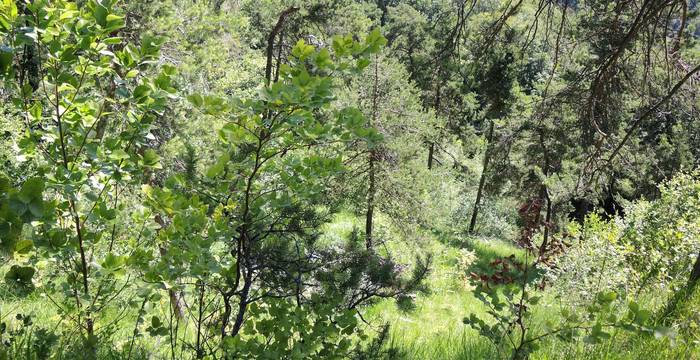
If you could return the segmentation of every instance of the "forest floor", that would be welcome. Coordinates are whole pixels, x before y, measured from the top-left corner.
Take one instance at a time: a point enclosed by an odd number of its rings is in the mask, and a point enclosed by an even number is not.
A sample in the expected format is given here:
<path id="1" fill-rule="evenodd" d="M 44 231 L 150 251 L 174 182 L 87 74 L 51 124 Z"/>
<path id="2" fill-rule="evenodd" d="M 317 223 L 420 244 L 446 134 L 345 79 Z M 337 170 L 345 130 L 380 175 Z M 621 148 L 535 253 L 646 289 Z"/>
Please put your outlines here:
<path id="1" fill-rule="evenodd" d="M 473 313 L 487 319 L 486 306 L 475 297 L 468 277 L 470 271 L 482 269 L 496 258 L 514 254 L 520 258 L 524 256 L 523 250 L 514 246 L 512 241 L 491 237 L 458 239 L 432 234 L 421 234 L 418 241 L 409 241 L 385 219 L 380 218 L 378 222 L 387 240 L 383 245 L 394 261 L 411 264 L 419 254 L 432 253 L 433 260 L 430 274 L 426 282 L 430 291 L 417 294 L 411 309 L 400 309 L 394 300 L 383 300 L 363 312 L 363 318 L 368 321 L 367 330 L 377 331 L 386 323 L 390 324 L 389 338 L 386 345 L 398 350 L 400 359 L 427 360 L 495 359 L 500 358 L 491 342 L 463 323 L 463 319 Z M 542 343 L 540 349 L 531 355 L 530 359 L 599 359 L 614 360 L 681 359 L 695 360 L 700 358 L 697 344 L 669 344 L 667 340 L 658 340 L 651 337 L 630 336 L 623 332 L 614 332 L 609 340 L 593 346 L 582 343 L 566 343 L 553 338 Z M 334 222 L 328 225 L 326 236 L 346 236 L 356 227 L 362 226 L 364 221 L 346 213 L 337 216 Z M 533 311 L 532 331 L 537 332 L 546 319 L 556 321 L 560 315 L 555 305 L 556 299 L 550 298 Z M 700 297 L 694 303 L 700 302 Z"/>
<path id="2" fill-rule="evenodd" d="M 386 346 L 398 350 L 399 359 L 424 360 L 495 359 L 499 357 L 490 341 L 462 322 L 463 318 L 473 313 L 488 320 L 485 306 L 474 295 L 468 277 L 470 271 L 482 269 L 494 259 L 514 254 L 518 257 L 523 257 L 523 251 L 513 245 L 512 241 L 494 237 L 464 238 L 454 235 L 442 235 L 424 232 L 407 236 L 381 216 L 378 220 L 378 232 L 386 241 L 381 244 L 382 250 L 398 263 L 412 264 L 418 255 L 432 254 L 431 271 L 427 280 L 428 292 L 416 294 L 412 308 L 401 309 L 394 300 L 383 300 L 361 312 L 367 323 L 365 330 L 372 335 L 385 324 L 391 325 Z M 631 337 L 623 333 L 614 333 L 609 341 L 593 346 L 577 343 L 571 344 L 552 339 L 542 343 L 542 347 L 529 358 L 534 359 L 605 359 L 614 360 L 661 359 L 700 359 L 698 344 L 683 344 L 669 345 L 667 341 L 650 338 Z M 27 297 L 17 297 L 7 292 L 0 285 L 0 320 L 20 312 L 31 314 L 38 324 L 61 324 L 60 316 L 45 297 L 36 292 Z M 331 243 L 347 237 L 356 228 L 361 228 L 363 220 L 348 213 L 342 213 L 331 223 L 327 225 L 321 240 Z M 556 319 L 559 315 L 555 306 L 544 304 L 533 310 L 533 331 L 546 319 Z M 132 329 L 124 327 L 114 337 L 127 339 Z M 145 346 L 156 352 L 166 346 L 158 341 Z M 167 300 L 162 300 L 160 317 L 167 318 Z M 118 309 L 114 309 L 113 318 L 119 318 Z M 132 324 L 133 320 L 129 315 L 124 323 Z M 700 296 L 696 297 L 695 305 L 700 303 Z M 545 303 L 552 303 L 555 299 L 549 299 Z"/>

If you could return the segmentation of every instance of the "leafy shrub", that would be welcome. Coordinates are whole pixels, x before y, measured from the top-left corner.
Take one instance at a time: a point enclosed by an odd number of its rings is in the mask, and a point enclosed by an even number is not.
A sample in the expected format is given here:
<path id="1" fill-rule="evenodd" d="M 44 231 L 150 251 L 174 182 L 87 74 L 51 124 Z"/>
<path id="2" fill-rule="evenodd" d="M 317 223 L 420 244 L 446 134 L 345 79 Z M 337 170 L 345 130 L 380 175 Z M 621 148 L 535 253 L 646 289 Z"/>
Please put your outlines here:
<path id="1" fill-rule="evenodd" d="M 598 291 L 606 291 L 627 292 L 630 288 L 630 281 L 633 271 L 625 261 L 625 247 L 618 241 L 623 229 L 620 220 L 603 220 L 598 214 L 591 214 L 586 219 L 583 225 L 571 222 L 566 230 L 573 242 L 564 254 L 554 259 L 553 266 L 545 268 L 547 280 L 550 284 L 551 291 L 557 295 L 566 297 L 568 301 L 576 303 L 585 303 L 591 300 Z"/>
<path id="2" fill-rule="evenodd" d="M 556 259 L 555 265 L 547 270 L 555 291 L 562 295 L 573 296 L 577 299 L 587 299 L 598 291 L 609 290 L 639 294 L 665 292 L 676 290 L 683 286 L 700 249 L 700 181 L 697 174 L 680 174 L 659 187 L 660 197 L 653 201 L 639 200 L 628 207 L 626 217 L 603 220 L 599 215 L 590 214 L 582 226 L 571 222 L 566 231 L 573 242 L 564 255 Z"/>
<path id="3" fill-rule="evenodd" d="M 626 261 L 636 272 L 635 285 L 639 288 L 647 288 L 652 291 L 657 288 L 674 291 L 685 285 L 685 281 L 700 249 L 700 170 L 693 173 L 680 173 L 659 186 L 660 197 L 653 201 L 638 201 L 633 205 L 625 219 L 625 227 L 621 242 L 627 251 L 625 255 Z"/>

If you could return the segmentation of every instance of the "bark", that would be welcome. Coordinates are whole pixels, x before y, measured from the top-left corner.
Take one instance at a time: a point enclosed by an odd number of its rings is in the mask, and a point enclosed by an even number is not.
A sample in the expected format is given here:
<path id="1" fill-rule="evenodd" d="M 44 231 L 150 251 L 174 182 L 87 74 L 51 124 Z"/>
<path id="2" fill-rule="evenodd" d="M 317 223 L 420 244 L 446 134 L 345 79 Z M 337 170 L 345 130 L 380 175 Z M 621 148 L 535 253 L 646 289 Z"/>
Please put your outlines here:
<path id="1" fill-rule="evenodd" d="M 250 268 L 248 268 L 245 275 L 243 279 L 244 283 L 239 295 L 239 301 L 237 314 L 234 322 L 232 331 L 231 336 L 235 337 L 240 331 L 244 322 L 248 304 L 249 304 L 249 295 L 252 283 L 252 272 Z"/>
<path id="2" fill-rule="evenodd" d="M 367 199 L 367 206 L 365 227 L 366 239 L 366 250 L 372 250 L 373 246 L 373 220 L 375 201 L 376 186 L 375 171 L 375 163 L 373 151 L 370 151 L 369 158 L 369 183 Z"/>
<path id="3" fill-rule="evenodd" d="M 436 143 L 432 142 L 429 144 L 428 159 L 427 166 L 429 170 L 432 169 L 433 165 L 434 157 L 435 144 Z"/>
<path id="4" fill-rule="evenodd" d="M 540 247 L 540 257 L 547 251 L 552 213 L 552 204 L 547 185 L 543 183 L 541 189 L 541 198 L 546 202 L 546 212 L 544 224 L 543 237 L 543 241 Z M 545 178 L 549 175 L 550 161 L 549 151 L 546 145 L 542 129 L 540 126 L 539 133 L 540 145 L 543 152 L 544 162 L 543 171 Z"/>
<path id="5" fill-rule="evenodd" d="M 552 214 L 552 204 L 547 187 L 543 184 L 543 197 L 546 203 L 546 212 L 544 224 L 543 237 L 543 241 L 540 247 L 540 256 L 543 256 L 547 249 L 549 238 L 550 226 Z"/>
<path id="6" fill-rule="evenodd" d="M 367 198 L 367 207 L 365 227 L 366 241 L 366 250 L 371 251 L 373 247 L 373 220 L 376 192 L 376 148 L 369 148 L 369 165 L 368 174 L 369 180 Z M 375 58 L 374 75 L 374 81 L 372 99 L 372 114 L 371 121 L 368 125 L 369 127 L 376 125 L 378 114 L 378 65 Z"/>
<path id="7" fill-rule="evenodd" d="M 248 305 L 252 302 L 250 298 L 250 292 L 253 284 L 255 268 L 252 264 L 250 242 L 252 241 L 249 227 L 252 222 L 250 210 L 250 205 L 253 189 L 253 185 L 261 165 L 261 154 L 265 141 L 269 135 L 268 129 L 262 128 L 258 137 L 258 143 L 255 152 L 255 164 L 250 175 L 246 178 L 246 186 L 242 211 L 240 217 L 243 223 L 239 226 L 235 249 L 231 249 L 231 254 L 236 260 L 236 278 L 234 283 L 228 291 L 222 293 L 225 310 L 222 318 L 221 329 L 222 337 L 225 336 L 232 310 L 230 298 L 234 296 L 238 297 L 238 307 L 229 336 L 236 337 L 244 324 Z M 290 7 L 280 13 L 277 23 L 268 35 L 266 67 L 265 74 L 266 86 L 270 85 L 272 78 L 272 71 L 274 55 L 274 43 L 277 36 L 281 36 L 281 32 L 287 18 L 299 10 L 299 7 Z M 269 118 L 271 112 L 266 110 L 264 117 Z M 238 289 L 242 280 L 242 288 Z"/>
<path id="8" fill-rule="evenodd" d="M 480 179 L 476 197 L 469 226 L 468 233 L 473 234 L 475 229 L 477 217 L 484 186 L 491 155 L 491 149 L 493 137 L 494 127 L 494 122 L 493 119 L 490 123 L 487 138 L 487 147 L 485 151 L 482 172 Z"/>
<path id="9" fill-rule="evenodd" d="M 439 82 L 436 86 L 435 100 L 434 107 L 436 115 L 439 115 L 440 111 L 441 95 L 441 87 Z M 428 170 L 432 169 L 433 165 L 435 149 L 436 145 L 434 141 L 429 142 L 428 165 Z M 441 70 L 438 70 L 438 82 L 441 72 Z"/>
<path id="10" fill-rule="evenodd" d="M 386 0 L 377 0 L 377 5 L 381 11 L 382 14 L 380 18 L 380 26 L 383 27 L 386 25 L 386 21 L 388 16 L 388 9 L 387 5 Z"/>
<path id="11" fill-rule="evenodd" d="M 202 344 L 202 329 L 201 329 L 203 321 L 204 309 L 204 296 L 205 290 L 204 283 L 201 281 L 198 285 L 199 289 L 198 308 L 197 330 L 195 350 L 197 359 L 201 359 L 204 358 L 204 350 Z"/>
<path id="12" fill-rule="evenodd" d="M 281 31 L 287 18 L 299 10 L 299 7 L 289 7 L 280 14 L 278 20 L 276 24 L 273 28 L 268 37 L 267 44 L 267 58 L 265 74 L 266 86 L 269 86 L 271 81 L 274 44 L 274 40 Z"/>

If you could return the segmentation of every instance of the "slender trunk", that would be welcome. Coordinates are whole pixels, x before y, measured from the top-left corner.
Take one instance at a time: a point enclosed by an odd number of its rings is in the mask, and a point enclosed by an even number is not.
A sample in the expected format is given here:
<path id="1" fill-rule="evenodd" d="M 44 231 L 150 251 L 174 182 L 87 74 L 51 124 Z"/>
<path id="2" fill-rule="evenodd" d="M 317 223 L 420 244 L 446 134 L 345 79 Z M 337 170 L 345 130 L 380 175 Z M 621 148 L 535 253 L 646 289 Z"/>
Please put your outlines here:
<path id="1" fill-rule="evenodd" d="M 377 2 L 377 6 L 378 6 L 382 13 L 381 17 L 380 18 L 380 24 L 383 28 L 386 24 L 386 22 L 388 15 L 388 9 L 387 4 L 385 0 L 378 0 Z"/>
<path id="2" fill-rule="evenodd" d="M 540 247 L 540 257 L 546 252 L 548 244 L 552 211 L 552 204 L 547 185 L 543 183 L 541 189 L 541 198 L 546 202 L 546 211 L 543 234 L 543 241 Z M 549 175 L 550 161 L 549 153 L 544 140 L 544 135 L 541 128 L 539 129 L 540 145 L 542 148 L 544 160 L 543 173 L 545 178 Z"/>
<path id="3" fill-rule="evenodd" d="M 368 176 L 369 180 L 367 198 L 367 207 L 365 228 L 366 240 L 366 249 L 371 251 L 373 247 L 373 219 L 375 203 L 376 189 L 376 148 L 369 148 L 369 155 L 368 164 L 369 162 Z M 378 116 L 378 68 L 377 59 L 375 59 L 374 74 L 374 81 L 372 99 L 372 111 L 371 122 L 367 125 L 371 127 L 376 124 Z"/>
<path id="4" fill-rule="evenodd" d="M 552 205 L 546 185 L 542 185 L 542 196 L 546 204 L 546 212 L 544 225 L 543 236 L 543 241 L 540 247 L 540 257 L 546 252 L 548 244 L 552 211 Z"/>
<path id="5" fill-rule="evenodd" d="M 427 165 L 429 170 L 432 169 L 433 165 L 434 154 L 435 144 L 434 142 L 429 143 L 428 161 Z"/>
<path id="6" fill-rule="evenodd" d="M 282 29 L 287 17 L 298 11 L 300 9 L 297 7 L 289 7 L 280 14 L 277 22 L 270 33 L 267 40 L 267 49 L 266 51 L 267 57 L 265 75 L 266 82 L 266 86 L 269 86 L 272 78 L 272 68 L 274 44 L 275 39 Z"/>
<path id="7" fill-rule="evenodd" d="M 198 316 L 197 324 L 196 347 L 196 358 L 201 360 L 204 356 L 204 353 L 201 341 L 201 327 L 203 320 L 204 308 L 203 310 L 204 302 L 204 294 L 205 292 L 204 283 L 200 281 L 199 287 Z"/>
<path id="8" fill-rule="evenodd" d="M 239 301 L 238 310 L 231 334 L 234 338 L 240 331 L 242 327 L 249 302 L 248 296 L 249 294 L 252 282 L 252 272 L 248 269 L 244 278 L 244 282 L 243 287 L 239 295 L 240 300 Z"/>
<path id="9" fill-rule="evenodd" d="M 231 303 L 230 300 L 230 296 L 226 294 L 222 294 L 224 306 L 224 312 L 222 316 L 220 331 L 222 340 L 225 338 L 226 334 L 226 329 L 228 325 L 230 316 L 232 311 Z"/>
<path id="10" fill-rule="evenodd" d="M 436 86 L 435 100 L 434 104 L 434 108 L 436 116 L 440 114 L 441 92 L 441 87 L 439 82 Z M 428 169 L 431 170 L 433 166 L 434 157 L 435 151 L 435 147 L 436 145 L 434 141 L 429 142 L 428 163 Z M 438 82 L 441 75 L 441 69 L 438 69 Z"/>
<path id="11" fill-rule="evenodd" d="M 168 293 L 171 305 L 177 317 L 181 319 L 185 317 L 183 294 L 179 292 L 172 289 L 168 289 Z M 165 227 L 165 223 L 160 215 L 156 215 L 155 218 L 156 223 L 163 229 Z M 168 250 L 165 246 L 159 245 L 158 247 L 160 256 L 163 257 L 167 254 Z M 148 182 L 152 183 L 152 179 Z"/>
<path id="12" fill-rule="evenodd" d="M 490 159 L 494 128 L 494 123 L 493 119 L 490 123 L 487 138 L 487 146 L 485 151 L 482 172 L 480 179 L 476 197 L 473 209 L 469 227 L 468 232 L 473 235 L 474 231 L 477 217 L 486 177 L 487 171 L 489 165 Z"/>
<path id="13" fill-rule="evenodd" d="M 283 44 L 283 39 L 284 33 L 281 31 L 279 35 L 279 39 L 276 58 L 276 64 L 275 69 L 274 82 L 276 82 L 279 80 L 279 76 L 281 61 L 282 50 Z"/>
<path id="14" fill-rule="evenodd" d="M 69 198 L 69 210 L 72 216 L 75 227 L 80 257 L 80 269 L 82 276 L 82 284 L 84 297 L 88 299 L 90 295 L 89 288 L 89 266 L 86 255 L 85 243 L 82 231 L 82 225 L 79 213 L 74 200 Z M 60 110 L 60 97 L 58 87 L 55 87 L 55 111 L 56 121 L 59 133 L 59 141 L 63 165 L 66 170 L 69 170 L 68 164 L 69 160 L 67 155 L 66 144 L 67 140 L 64 136 L 62 118 L 62 114 Z M 89 305 L 85 310 L 86 329 L 90 346 L 91 355 L 95 355 L 94 343 L 92 342 L 94 334 L 94 324 Z M 77 307 L 80 309 L 81 305 L 80 299 L 76 296 Z"/>
<path id="15" fill-rule="evenodd" d="M 365 228 L 366 238 L 366 249 L 370 251 L 373 247 L 373 225 L 374 203 L 376 189 L 375 186 L 375 171 L 374 156 L 373 151 L 370 151 L 369 158 L 369 185 L 367 199 L 367 207 Z"/>
<path id="16" fill-rule="evenodd" d="M 70 199 L 69 203 L 72 210 L 78 238 L 78 242 L 81 262 L 81 268 L 83 283 L 83 289 L 85 297 L 89 296 L 88 270 L 88 266 L 82 233 L 80 220 L 74 201 Z M 86 326 L 88 337 L 89 338 L 93 337 L 94 333 L 94 323 L 89 309 L 86 309 Z"/>

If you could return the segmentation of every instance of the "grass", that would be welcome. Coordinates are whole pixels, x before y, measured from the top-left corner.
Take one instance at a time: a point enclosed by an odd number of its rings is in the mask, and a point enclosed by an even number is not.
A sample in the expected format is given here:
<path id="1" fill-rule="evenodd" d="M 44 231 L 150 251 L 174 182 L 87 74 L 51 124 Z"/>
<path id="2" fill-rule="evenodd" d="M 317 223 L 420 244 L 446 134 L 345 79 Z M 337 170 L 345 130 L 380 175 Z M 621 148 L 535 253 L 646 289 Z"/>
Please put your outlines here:
<path id="1" fill-rule="evenodd" d="M 493 259 L 513 254 L 522 259 L 523 252 L 506 241 L 495 238 L 462 238 L 426 232 L 406 233 L 406 229 L 399 228 L 388 219 L 379 217 L 377 231 L 385 241 L 380 245 L 381 251 L 400 263 L 411 263 L 417 256 L 429 253 L 433 256 L 432 270 L 427 281 L 430 291 L 416 295 L 413 308 L 409 311 L 400 310 L 392 300 L 383 300 L 363 310 L 363 317 L 369 321 L 368 329 L 376 329 L 385 323 L 390 324 L 389 336 L 385 347 L 396 349 L 400 358 L 409 360 L 428 359 L 434 360 L 497 359 L 498 353 L 490 341 L 462 323 L 463 318 L 473 313 L 483 318 L 488 318 L 485 307 L 473 294 L 466 277 L 469 271 L 484 270 Z M 636 360 L 641 359 L 700 359 L 697 343 L 700 339 L 695 328 L 685 329 L 684 338 L 692 341 L 671 344 L 666 340 L 657 340 L 652 337 L 631 336 L 623 332 L 613 333 L 611 339 L 601 344 L 565 343 L 552 337 L 542 342 L 540 349 L 531 355 L 532 360 L 576 359 Z M 25 298 L 14 296 L 0 284 L 0 320 L 14 317 L 16 313 L 32 314 L 36 323 L 45 326 L 60 326 L 61 322 L 55 308 L 47 305 L 49 301 L 35 293 Z M 321 243 L 330 245 L 350 235 L 355 228 L 361 228 L 364 221 L 348 213 L 341 213 L 329 224 L 325 226 Z M 168 343 L 146 337 L 136 341 L 133 358 L 153 358 L 154 354 L 167 355 Z M 551 300 L 533 309 L 533 332 L 547 319 L 557 320 L 558 312 Z M 681 318 L 699 318 L 700 291 L 695 298 L 684 306 Z M 119 343 L 112 351 L 100 358 L 122 358 L 129 344 Z M 133 318 L 124 321 L 130 326 L 119 330 L 118 338 L 127 339 L 132 331 Z M 465 250 L 474 253 L 469 267 L 463 268 Z M 167 299 L 164 299 L 160 309 L 168 309 Z M 145 349 L 147 355 L 136 354 Z M 167 314 L 158 314 L 167 321 Z M 59 352 L 64 344 L 57 344 Z"/>
<path id="2" fill-rule="evenodd" d="M 489 359 L 496 355 L 490 343 L 476 332 L 463 324 L 462 319 L 471 313 L 485 315 L 486 307 L 472 295 L 470 284 L 466 281 L 467 269 L 460 269 L 458 265 L 462 254 L 461 249 L 467 249 L 476 253 L 476 261 L 472 264 L 471 269 L 481 268 L 496 257 L 522 253 L 517 248 L 496 239 L 469 239 L 465 241 L 450 241 L 453 239 L 441 239 L 434 234 L 423 233 L 408 241 L 397 236 L 392 237 L 385 245 L 392 258 L 400 262 L 408 263 L 418 255 L 429 253 L 433 256 L 432 270 L 427 281 L 430 287 L 430 292 L 417 294 L 414 302 L 415 307 L 409 312 L 399 310 L 392 300 L 383 300 L 366 311 L 366 317 L 373 323 L 390 323 L 390 336 L 387 346 L 398 349 L 402 359 Z M 379 219 L 385 233 L 395 234 L 398 232 L 384 219 Z"/>
<path id="3" fill-rule="evenodd" d="M 464 277 L 466 271 L 458 266 L 462 248 L 472 250 L 477 257 L 467 271 L 484 270 L 493 259 L 514 254 L 521 259 L 525 256 L 522 250 L 503 240 L 492 238 L 470 238 L 458 241 L 444 238 L 434 234 L 421 234 L 410 240 L 399 238 L 397 230 L 385 219 L 380 219 L 380 227 L 389 238 L 385 248 L 396 261 L 409 262 L 416 256 L 427 252 L 433 254 L 433 267 L 427 282 L 430 286 L 430 292 L 416 295 L 414 308 L 408 312 L 400 310 L 392 300 L 384 300 L 366 310 L 365 316 L 373 324 L 390 323 L 390 335 L 386 346 L 397 349 L 401 359 L 433 359 L 437 360 L 460 359 L 496 359 L 498 354 L 494 346 L 485 338 L 461 322 L 464 317 L 474 313 L 483 318 L 489 318 L 485 307 L 473 294 Z M 668 339 L 657 340 L 650 336 L 631 335 L 622 331 L 616 331 L 608 341 L 594 345 L 563 342 L 552 336 L 541 342 L 541 348 L 531 355 L 530 359 L 589 359 L 626 360 L 649 359 L 700 359 L 700 349 L 697 341 L 670 343 Z M 552 298 L 533 309 L 532 331 L 537 333 L 547 319 L 554 321 L 558 320 L 558 311 Z M 347 229 L 358 222 L 345 213 L 340 222 L 334 223 L 333 229 Z M 700 308 L 700 293 L 693 304 L 685 306 L 695 316 L 700 316 L 696 309 Z"/>

